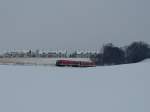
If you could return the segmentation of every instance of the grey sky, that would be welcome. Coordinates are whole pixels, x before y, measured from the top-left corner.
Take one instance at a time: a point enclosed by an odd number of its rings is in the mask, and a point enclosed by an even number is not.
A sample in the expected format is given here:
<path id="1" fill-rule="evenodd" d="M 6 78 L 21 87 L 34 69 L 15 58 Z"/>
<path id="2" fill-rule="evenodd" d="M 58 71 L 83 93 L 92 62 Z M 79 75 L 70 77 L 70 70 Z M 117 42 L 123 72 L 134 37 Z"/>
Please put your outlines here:
<path id="1" fill-rule="evenodd" d="M 30 48 L 37 49 L 35 48 L 46 49 L 98 49 L 104 43 L 112 42 L 113 43 L 120 46 L 128 44 L 133 41 L 142 40 L 150 43 L 150 6 L 149 8 L 150 0 L 0 0 L 0 50 L 15 49 L 26 49 Z"/>

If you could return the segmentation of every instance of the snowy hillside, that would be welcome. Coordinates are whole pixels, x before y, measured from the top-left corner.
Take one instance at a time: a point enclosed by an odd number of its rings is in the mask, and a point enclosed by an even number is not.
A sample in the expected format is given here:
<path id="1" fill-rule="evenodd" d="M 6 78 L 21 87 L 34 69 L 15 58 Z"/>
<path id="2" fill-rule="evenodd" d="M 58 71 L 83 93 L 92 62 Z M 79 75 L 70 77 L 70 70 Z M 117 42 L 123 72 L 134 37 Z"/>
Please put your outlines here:
<path id="1" fill-rule="evenodd" d="M 100 67 L 90 68 L 71 68 L 64 67 L 64 68 L 45 66 L 26 66 L 0 65 L 0 112 L 150 112 L 150 66 L 150 62 L 146 62 L 140 63 L 127 65 L 113 66 Z"/>

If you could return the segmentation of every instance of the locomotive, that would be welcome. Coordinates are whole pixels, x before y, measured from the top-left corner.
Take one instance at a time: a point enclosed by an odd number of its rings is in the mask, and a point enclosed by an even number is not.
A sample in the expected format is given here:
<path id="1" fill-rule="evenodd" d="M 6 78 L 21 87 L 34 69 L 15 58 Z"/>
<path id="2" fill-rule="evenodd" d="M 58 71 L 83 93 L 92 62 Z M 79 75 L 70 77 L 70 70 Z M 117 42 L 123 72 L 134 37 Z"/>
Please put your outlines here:
<path id="1" fill-rule="evenodd" d="M 89 61 L 80 61 L 66 60 L 57 60 L 56 62 L 56 66 L 65 66 L 78 67 L 94 67 L 97 65 L 93 62 Z"/>

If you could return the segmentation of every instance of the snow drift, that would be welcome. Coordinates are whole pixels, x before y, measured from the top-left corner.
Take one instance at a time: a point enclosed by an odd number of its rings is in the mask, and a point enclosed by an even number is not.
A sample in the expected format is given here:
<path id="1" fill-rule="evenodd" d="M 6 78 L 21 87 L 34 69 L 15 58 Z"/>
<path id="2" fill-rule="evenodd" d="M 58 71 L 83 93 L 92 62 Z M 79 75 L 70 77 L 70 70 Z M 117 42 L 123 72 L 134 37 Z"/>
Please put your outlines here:
<path id="1" fill-rule="evenodd" d="M 150 65 L 149 61 L 144 63 L 140 63 L 127 65 L 113 66 L 102 67 L 88 68 L 71 68 L 64 67 L 64 68 L 45 66 L 36 66 L 0 65 L 0 112 L 150 112 L 150 91 L 149 87 L 150 83 L 150 71 L 149 67 Z"/>

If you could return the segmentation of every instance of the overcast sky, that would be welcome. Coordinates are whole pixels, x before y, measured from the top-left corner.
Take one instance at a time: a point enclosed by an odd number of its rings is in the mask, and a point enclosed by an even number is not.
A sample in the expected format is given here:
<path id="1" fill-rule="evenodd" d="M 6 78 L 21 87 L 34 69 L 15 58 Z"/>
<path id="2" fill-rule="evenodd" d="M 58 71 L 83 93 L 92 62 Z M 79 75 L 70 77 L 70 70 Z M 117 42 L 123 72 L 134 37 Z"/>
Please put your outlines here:
<path id="1" fill-rule="evenodd" d="M 102 44 L 111 42 L 118 46 L 123 46 L 132 42 L 140 40 L 150 43 L 150 6 L 150 0 L 0 0 L 0 50 L 17 49 L 27 49 L 31 48 L 34 49 L 38 48 L 43 49 L 91 49 L 91 50 L 100 48 Z"/>

